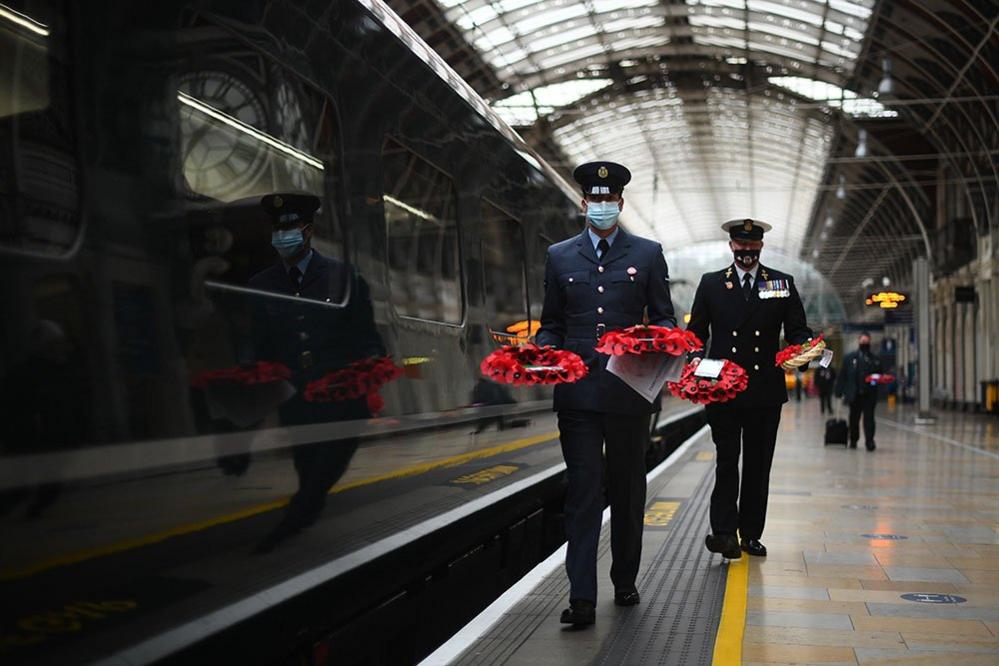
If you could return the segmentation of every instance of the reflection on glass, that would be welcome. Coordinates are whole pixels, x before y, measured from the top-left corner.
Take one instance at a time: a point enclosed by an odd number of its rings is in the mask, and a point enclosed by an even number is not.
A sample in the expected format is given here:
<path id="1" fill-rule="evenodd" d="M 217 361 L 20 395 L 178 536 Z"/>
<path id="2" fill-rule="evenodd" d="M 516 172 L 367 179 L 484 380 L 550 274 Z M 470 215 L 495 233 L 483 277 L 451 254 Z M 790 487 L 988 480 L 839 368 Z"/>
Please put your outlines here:
<path id="1" fill-rule="evenodd" d="M 448 323 L 461 323 L 462 313 L 458 233 L 455 188 L 451 178 L 394 140 L 387 137 L 383 147 L 384 210 L 387 228 L 389 270 L 392 301 L 397 311 L 405 316 Z"/>
<path id="2" fill-rule="evenodd" d="M 481 239 L 484 273 L 485 297 L 485 311 L 491 314 L 490 328 L 495 338 L 506 344 L 525 339 L 533 333 L 527 310 L 526 289 L 525 248 L 522 228 L 517 221 L 489 202 L 483 201 L 481 206 L 482 214 Z"/>
<path id="3" fill-rule="evenodd" d="M 264 131 L 265 121 L 263 102 L 245 83 L 222 71 L 205 71 L 186 77 L 176 97 L 180 103 L 183 165 L 185 181 L 192 192 L 226 202 L 266 194 L 273 191 L 301 190 L 316 193 L 321 192 L 323 164 L 319 159 Z M 280 105 L 280 129 L 283 138 L 291 138 L 303 146 L 307 141 L 298 99 L 285 84 L 276 90 Z"/>

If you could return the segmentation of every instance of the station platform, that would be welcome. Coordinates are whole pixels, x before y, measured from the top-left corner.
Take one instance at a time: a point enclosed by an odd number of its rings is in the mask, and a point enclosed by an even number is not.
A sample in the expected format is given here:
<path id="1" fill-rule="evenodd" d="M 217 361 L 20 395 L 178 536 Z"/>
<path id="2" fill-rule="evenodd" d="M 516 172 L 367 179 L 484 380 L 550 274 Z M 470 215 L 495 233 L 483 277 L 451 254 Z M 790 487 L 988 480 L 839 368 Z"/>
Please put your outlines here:
<path id="1" fill-rule="evenodd" d="M 728 561 L 703 549 L 715 451 L 706 427 L 650 475 L 642 569 L 639 575 L 640 606 L 616 608 L 609 578 L 609 536 L 606 522 L 599 555 L 600 589 L 595 626 L 577 629 L 558 624 L 558 616 L 568 602 L 568 583 L 563 570 L 564 547 L 555 553 L 426 660 L 427 664 L 914 664 L 999 664 L 999 422 L 989 416 L 943 413 L 935 426 L 915 427 L 910 412 L 879 407 L 877 451 L 822 446 L 824 419 L 815 400 L 785 405 L 772 476 L 767 529 L 762 537 L 770 556 Z"/>

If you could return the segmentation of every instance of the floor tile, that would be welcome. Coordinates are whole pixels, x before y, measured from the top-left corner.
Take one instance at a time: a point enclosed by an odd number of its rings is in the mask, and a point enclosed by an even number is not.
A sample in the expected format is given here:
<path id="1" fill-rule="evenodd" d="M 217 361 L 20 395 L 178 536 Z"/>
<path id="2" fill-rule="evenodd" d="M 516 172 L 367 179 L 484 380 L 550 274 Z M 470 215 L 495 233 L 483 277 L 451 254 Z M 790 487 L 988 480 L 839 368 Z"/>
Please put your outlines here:
<path id="1" fill-rule="evenodd" d="M 896 631 L 901 633 L 910 632 L 923 632 L 937 634 L 945 634 L 987 636 L 991 635 L 989 629 L 982 621 L 972 620 L 955 620 L 895 617 L 852 616 L 854 628 L 859 631 Z"/>
<path id="2" fill-rule="evenodd" d="M 810 664 L 817 664 L 844 663 L 855 664 L 855 656 L 852 648 L 844 647 L 817 646 L 803 645 L 749 644 L 743 647 L 743 659 L 748 662 Z"/>
<path id="3" fill-rule="evenodd" d="M 869 615 L 867 604 L 861 601 L 836 601 L 816 599 L 796 599 L 765 597 L 749 597 L 746 609 L 752 610 L 809 613 L 836 613 L 852 615 Z"/>
<path id="4" fill-rule="evenodd" d="M 850 630 L 854 628 L 849 615 L 837 613 L 809 613 L 782 611 L 747 611 L 746 625 L 831 629 L 843 629 Z"/>
<path id="5" fill-rule="evenodd" d="M 880 632 L 874 631 L 862 632 L 850 630 L 834 630 L 826 629 L 749 626 L 745 629 L 746 643 L 763 643 L 826 646 L 859 647 L 903 647 L 905 644 L 899 632 Z"/>
<path id="6" fill-rule="evenodd" d="M 970 580 L 957 569 L 945 568 L 914 567 L 898 566 L 887 566 L 883 568 L 890 580 L 901 581 L 916 581 L 962 583 L 966 583 Z"/>
<path id="7" fill-rule="evenodd" d="M 754 584 L 749 587 L 748 593 L 749 597 L 760 596 L 771 598 L 804 599 L 829 600 L 830 596 L 826 588 L 818 587 L 805 587 L 787 586 L 764 584 Z"/>

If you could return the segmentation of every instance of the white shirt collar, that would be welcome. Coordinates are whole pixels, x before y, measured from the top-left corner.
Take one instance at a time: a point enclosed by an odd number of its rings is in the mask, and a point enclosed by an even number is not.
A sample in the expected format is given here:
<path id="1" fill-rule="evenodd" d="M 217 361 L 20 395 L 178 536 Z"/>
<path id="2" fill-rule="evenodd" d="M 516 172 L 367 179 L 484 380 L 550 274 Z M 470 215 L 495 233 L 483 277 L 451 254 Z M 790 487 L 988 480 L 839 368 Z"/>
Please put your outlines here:
<path id="1" fill-rule="evenodd" d="M 748 273 L 751 277 L 751 281 L 754 285 L 756 281 L 756 276 L 759 270 L 760 266 L 758 262 L 750 271 L 743 270 L 737 263 L 735 266 L 739 280 L 740 287 L 744 283 L 745 275 Z"/>

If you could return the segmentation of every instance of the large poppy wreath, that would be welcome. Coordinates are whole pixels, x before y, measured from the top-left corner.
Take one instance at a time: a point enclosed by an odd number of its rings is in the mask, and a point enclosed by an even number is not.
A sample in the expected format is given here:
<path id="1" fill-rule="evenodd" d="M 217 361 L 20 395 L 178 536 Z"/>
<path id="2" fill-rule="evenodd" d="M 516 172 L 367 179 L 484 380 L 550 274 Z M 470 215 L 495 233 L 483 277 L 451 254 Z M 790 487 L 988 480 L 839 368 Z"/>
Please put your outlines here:
<path id="1" fill-rule="evenodd" d="M 481 363 L 480 368 L 483 375 L 496 382 L 517 385 L 572 383 L 587 375 L 588 369 L 579 355 L 569 351 L 537 346 L 532 344 L 523 345 L 507 345 L 490 353 Z"/>
<path id="2" fill-rule="evenodd" d="M 613 355 L 655 353 L 663 353 L 676 356 L 701 349 L 703 344 L 692 331 L 676 328 L 638 325 L 627 328 L 608 332 L 601 336 L 596 347 L 597 352 Z"/>
<path id="3" fill-rule="evenodd" d="M 327 374 L 307 385 L 304 394 L 305 400 L 311 402 L 335 402 L 365 397 L 370 411 L 376 415 L 384 409 L 384 400 L 377 392 L 385 385 L 403 375 L 403 369 L 395 364 L 390 357 L 372 357 L 353 362 L 341 369 Z"/>
<path id="4" fill-rule="evenodd" d="M 202 372 L 191 381 L 191 386 L 198 388 L 205 388 L 210 385 L 236 384 L 249 385 L 262 384 L 289 379 L 291 375 L 289 368 L 281 363 L 264 361 L 258 361 L 221 369 Z"/>
<path id="5" fill-rule="evenodd" d="M 676 382 L 668 382 L 667 387 L 674 396 L 699 404 L 720 403 L 727 402 L 746 389 L 748 385 L 748 375 L 742 367 L 730 360 L 725 360 L 721 371 L 717 379 L 713 379 L 695 376 L 696 365 L 689 364 L 684 367 L 680 379 Z"/>
<path id="6" fill-rule="evenodd" d="M 775 354 L 775 366 L 780 366 L 787 370 L 793 370 L 807 363 L 820 357 L 826 345 L 821 334 L 815 338 L 805 343 L 789 345 Z"/>

